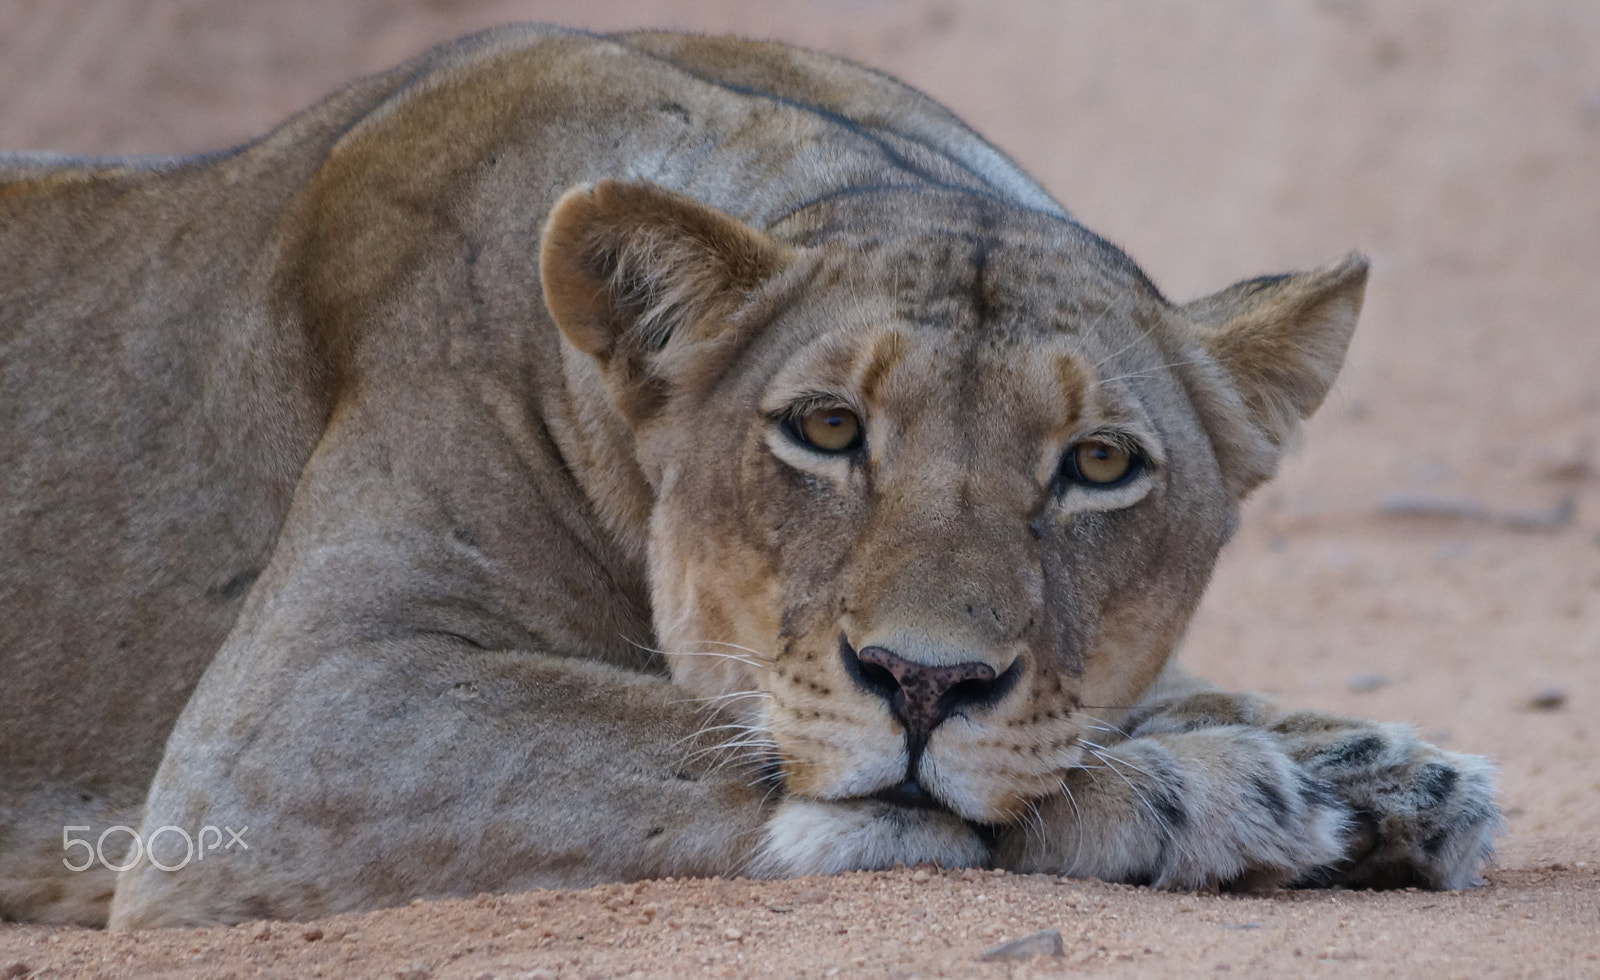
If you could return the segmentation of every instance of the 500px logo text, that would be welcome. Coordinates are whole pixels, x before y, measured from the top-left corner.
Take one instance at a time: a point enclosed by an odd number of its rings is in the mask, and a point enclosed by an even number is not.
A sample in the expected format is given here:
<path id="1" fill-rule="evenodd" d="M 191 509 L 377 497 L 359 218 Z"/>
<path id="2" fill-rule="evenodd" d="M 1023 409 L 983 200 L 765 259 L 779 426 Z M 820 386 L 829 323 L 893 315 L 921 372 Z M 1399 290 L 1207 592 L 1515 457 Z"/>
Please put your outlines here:
<path id="1" fill-rule="evenodd" d="M 190 862 L 203 860 L 208 851 L 239 849 L 250 849 L 243 837 L 249 828 L 243 827 L 236 831 L 228 827 L 204 826 L 194 837 L 180 827 L 169 825 L 158 828 L 143 839 L 132 827 L 117 825 L 105 828 L 93 844 L 88 837 L 73 837 L 74 832 L 89 832 L 90 826 L 64 826 L 63 831 L 63 850 L 71 854 L 75 848 L 84 848 L 80 863 L 74 863 L 72 856 L 62 858 L 66 869 L 77 872 L 89 869 L 98 861 L 100 865 L 114 872 L 131 870 L 146 854 L 151 865 L 162 871 L 173 872 L 186 867 Z M 154 851 L 155 843 L 164 835 L 173 840 L 182 840 L 185 849 L 181 860 L 164 862 L 158 859 Z M 128 835 L 131 845 L 119 865 L 107 859 L 105 849 L 108 837 L 119 832 Z M 113 844 L 119 843 L 121 839 L 113 838 Z M 228 837 L 224 844 L 224 831 Z"/>

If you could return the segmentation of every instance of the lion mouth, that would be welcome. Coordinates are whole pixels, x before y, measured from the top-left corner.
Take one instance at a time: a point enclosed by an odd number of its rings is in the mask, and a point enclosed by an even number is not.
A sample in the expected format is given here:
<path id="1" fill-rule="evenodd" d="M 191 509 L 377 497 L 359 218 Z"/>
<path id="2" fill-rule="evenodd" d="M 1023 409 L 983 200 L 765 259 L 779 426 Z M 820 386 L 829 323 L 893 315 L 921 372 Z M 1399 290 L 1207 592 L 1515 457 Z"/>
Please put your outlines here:
<path id="1" fill-rule="evenodd" d="M 866 798 L 900 807 L 949 813 L 954 813 L 922 787 L 916 779 L 908 778 L 900 783 L 874 793 Z"/>

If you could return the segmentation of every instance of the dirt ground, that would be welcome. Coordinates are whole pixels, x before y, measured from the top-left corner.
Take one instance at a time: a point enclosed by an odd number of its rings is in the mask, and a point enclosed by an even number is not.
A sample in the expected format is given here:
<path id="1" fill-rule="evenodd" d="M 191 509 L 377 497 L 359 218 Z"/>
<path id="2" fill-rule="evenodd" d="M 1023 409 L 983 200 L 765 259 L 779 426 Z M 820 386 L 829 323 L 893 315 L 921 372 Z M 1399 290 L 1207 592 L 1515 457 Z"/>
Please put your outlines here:
<path id="1" fill-rule="evenodd" d="M 248 138 L 343 81 L 465 30 L 525 18 L 604 28 L 649 25 L 772 36 L 833 50 L 893 71 L 946 102 L 1018 159 L 1088 225 L 1125 246 L 1174 298 L 1189 298 L 1245 276 L 1320 263 L 1359 247 L 1374 260 L 1368 304 L 1345 375 L 1280 479 L 1255 498 L 1184 649 L 1189 665 L 1230 686 L 1271 691 L 1287 703 L 1415 722 L 1433 741 L 1498 759 L 1510 829 L 1487 887 L 1458 894 L 1329 892 L 1243 898 L 1182 895 L 1052 878 L 913 870 L 786 882 L 670 881 L 435 903 L 314 923 L 117 935 L 74 929 L 0 925 L 0 976 L 353 976 L 402 977 L 1129 975 L 1600 976 L 1600 383 L 1600 7 L 1591 0 L 1210 0 L 782 0 L 544 0 L 16 0 L 0 7 L 0 147 L 84 152 L 197 151 Z M 1060 931 L 1063 955 L 1012 963 L 978 961 L 985 948 L 1044 928 Z"/>

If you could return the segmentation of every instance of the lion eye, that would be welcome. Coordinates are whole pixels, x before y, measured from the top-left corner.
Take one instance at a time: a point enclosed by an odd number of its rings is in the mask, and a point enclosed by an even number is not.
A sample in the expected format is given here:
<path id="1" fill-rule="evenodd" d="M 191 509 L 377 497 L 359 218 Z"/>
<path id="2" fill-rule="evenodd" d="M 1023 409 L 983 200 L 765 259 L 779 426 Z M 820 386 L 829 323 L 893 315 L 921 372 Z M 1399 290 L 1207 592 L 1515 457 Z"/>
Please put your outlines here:
<path id="1" fill-rule="evenodd" d="M 1138 472 L 1139 460 L 1129 449 L 1111 442 L 1091 439 L 1077 444 L 1067 454 L 1067 476 L 1074 482 L 1093 487 L 1109 487 L 1125 482 Z"/>
<path id="2" fill-rule="evenodd" d="M 858 415 L 840 406 L 813 410 L 798 418 L 792 430 L 801 441 L 812 448 L 826 453 L 841 453 L 857 448 L 862 442 L 862 427 Z"/>

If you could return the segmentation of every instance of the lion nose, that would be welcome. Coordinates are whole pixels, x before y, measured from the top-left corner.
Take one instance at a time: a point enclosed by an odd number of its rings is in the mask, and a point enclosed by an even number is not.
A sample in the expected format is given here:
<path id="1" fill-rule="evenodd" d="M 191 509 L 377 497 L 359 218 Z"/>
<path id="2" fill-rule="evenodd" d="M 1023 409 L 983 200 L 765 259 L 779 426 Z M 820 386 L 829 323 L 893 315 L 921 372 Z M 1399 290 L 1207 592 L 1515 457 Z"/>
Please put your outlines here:
<path id="1" fill-rule="evenodd" d="M 925 738 L 955 709 L 966 705 L 989 703 L 1003 693 L 995 670 L 987 664 L 976 662 L 937 666 L 916 663 L 882 647 L 868 646 L 854 655 L 847 644 L 841 644 L 847 667 L 863 686 L 886 700 L 894 714 L 915 737 Z M 1014 665 L 1003 676 L 1009 679 L 1014 672 Z"/>

